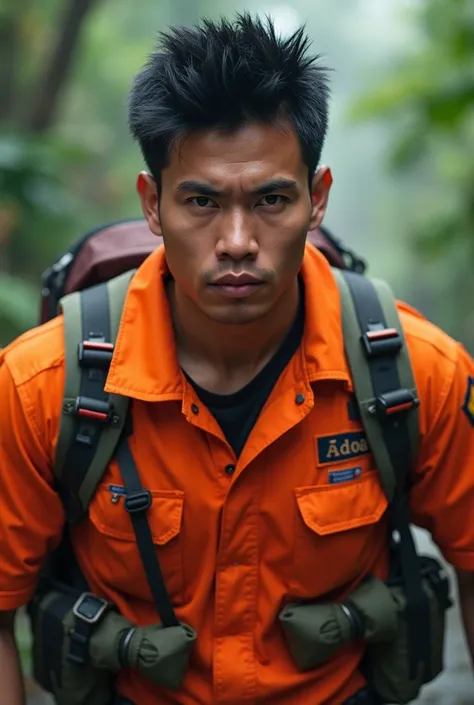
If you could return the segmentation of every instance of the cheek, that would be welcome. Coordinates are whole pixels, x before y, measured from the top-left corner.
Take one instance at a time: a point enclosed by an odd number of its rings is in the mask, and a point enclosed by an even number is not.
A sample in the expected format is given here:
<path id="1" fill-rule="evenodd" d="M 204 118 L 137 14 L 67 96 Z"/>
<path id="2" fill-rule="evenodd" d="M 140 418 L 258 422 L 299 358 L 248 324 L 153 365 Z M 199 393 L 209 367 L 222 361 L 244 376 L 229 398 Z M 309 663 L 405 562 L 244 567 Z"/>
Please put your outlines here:
<path id="1" fill-rule="evenodd" d="M 298 230 L 282 231 L 275 230 L 268 239 L 264 246 L 261 245 L 261 252 L 265 251 L 272 260 L 274 268 L 278 270 L 282 273 L 286 273 L 290 276 L 299 270 L 303 258 L 307 234 L 306 228 L 302 229 Z"/>
<path id="2" fill-rule="evenodd" d="M 286 248 L 283 257 L 282 267 L 285 274 L 290 278 L 294 277 L 299 271 L 302 264 L 304 254 L 306 239 L 306 230 L 303 235 L 293 242 L 290 246 Z"/>
<path id="3" fill-rule="evenodd" d="M 209 263 L 213 256 L 209 252 L 209 243 L 207 238 L 201 237 L 196 233 L 179 230 L 173 227 L 173 230 L 167 229 L 163 230 L 163 239 L 168 267 L 174 279 L 178 282 L 182 289 L 189 292 L 197 285 L 203 270 L 208 268 Z"/>

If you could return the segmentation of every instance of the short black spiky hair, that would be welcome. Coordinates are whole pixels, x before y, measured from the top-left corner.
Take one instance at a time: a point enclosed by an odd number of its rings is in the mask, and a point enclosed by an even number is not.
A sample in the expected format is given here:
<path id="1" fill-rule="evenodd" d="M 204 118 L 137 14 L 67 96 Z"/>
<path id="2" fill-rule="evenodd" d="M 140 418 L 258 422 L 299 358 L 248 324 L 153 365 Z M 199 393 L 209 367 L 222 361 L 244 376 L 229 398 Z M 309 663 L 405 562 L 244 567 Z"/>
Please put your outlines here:
<path id="1" fill-rule="evenodd" d="M 232 22 L 224 19 L 217 22 L 205 20 L 192 29 L 179 27 L 160 34 L 162 48 L 152 55 L 134 81 L 129 100 L 129 125 L 132 134 L 139 144 L 147 166 L 156 181 L 160 182 L 161 171 L 167 164 L 170 146 L 175 138 L 198 129 L 235 129 L 249 122 L 272 122 L 284 117 L 293 124 L 300 141 L 303 159 L 311 177 L 318 164 L 327 130 L 329 87 L 327 69 L 317 65 L 320 56 L 307 55 L 310 42 L 303 26 L 287 39 L 278 35 L 270 17 L 264 20 L 242 12 Z"/>

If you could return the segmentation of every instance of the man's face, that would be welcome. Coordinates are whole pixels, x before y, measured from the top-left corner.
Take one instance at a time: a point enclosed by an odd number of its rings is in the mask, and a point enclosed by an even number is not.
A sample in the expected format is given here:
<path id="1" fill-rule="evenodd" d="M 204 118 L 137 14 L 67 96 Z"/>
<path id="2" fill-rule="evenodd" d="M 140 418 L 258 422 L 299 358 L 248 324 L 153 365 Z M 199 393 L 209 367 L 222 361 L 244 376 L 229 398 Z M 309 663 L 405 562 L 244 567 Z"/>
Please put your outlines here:
<path id="1" fill-rule="evenodd" d="M 162 172 L 162 183 L 159 201 L 151 177 L 139 176 L 139 189 L 144 213 L 152 232 L 163 237 L 168 266 L 178 288 L 209 318 L 221 323 L 246 324 L 267 315 L 281 296 L 293 286 L 301 265 L 307 232 L 321 223 L 327 201 L 328 190 L 322 169 L 315 177 L 312 196 L 308 187 L 308 170 L 303 162 L 297 135 L 289 125 L 250 124 L 232 132 L 213 130 L 192 133 L 176 143 L 171 150 L 169 164 Z"/>

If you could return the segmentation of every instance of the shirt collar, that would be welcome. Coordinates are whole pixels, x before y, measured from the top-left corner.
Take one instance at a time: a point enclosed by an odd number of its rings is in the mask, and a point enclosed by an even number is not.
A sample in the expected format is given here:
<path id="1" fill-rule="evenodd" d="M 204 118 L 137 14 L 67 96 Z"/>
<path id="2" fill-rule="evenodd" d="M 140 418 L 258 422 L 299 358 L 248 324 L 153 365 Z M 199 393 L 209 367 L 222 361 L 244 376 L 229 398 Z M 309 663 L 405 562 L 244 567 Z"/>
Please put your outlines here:
<path id="1" fill-rule="evenodd" d="M 107 379 L 105 391 L 151 402 L 182 399 L 184 381 L 178 362 L 169 305 L 165 287 L 168 270 L 163 246 L 159 246 L 144 262 L 132 278 L 126 298 L 112 361 Z M 301 351 L 309 382 L 330 379 L 345 381 L 350 386 L 350 377 L 344 353 L 341 320 L 341 313 L 338 289 L 327 260 L 309 242 L 306 247 L 301 271 L 305 293 L 305 329 Z"/>

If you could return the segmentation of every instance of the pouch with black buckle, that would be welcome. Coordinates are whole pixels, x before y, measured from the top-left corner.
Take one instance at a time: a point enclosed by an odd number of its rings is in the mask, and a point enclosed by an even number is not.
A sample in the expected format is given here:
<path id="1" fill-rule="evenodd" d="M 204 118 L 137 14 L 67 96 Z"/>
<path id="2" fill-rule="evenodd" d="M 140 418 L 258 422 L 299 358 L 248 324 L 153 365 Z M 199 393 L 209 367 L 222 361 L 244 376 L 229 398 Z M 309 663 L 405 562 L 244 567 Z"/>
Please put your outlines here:
<path id="1" fill-rule="evenodd" d="M 90 593 L 79 593 L 65 586 L 58 587 L 46 593 L 36 604 L 33 611 L 33 628 L 34 640 L 33 649 L 34 677 L 43 689 L 53 694 L 57 705 L 108 705 L 113 695 L 112 673 L 94 668 L 88 656 L 88 643 L 93 632 L 110 611 L 112 604 Z"/>
<path id="2" fill-rule="evenodd" d="M 389 588 L 375 577 L 369 575 L 342 603 L 322 603 L 288 604 L 281 612 L 279 617 L 290 653 L 298 668 L 303 671 L 315 668 L 326 662 L 347 643 L 356 639 L 363 639 L 368 643 L 378 644 L 392 640 L 397 633 L 397 604 L 393 599 Z"/>
<path id="3" fill-rule="evenodd" d="M 113 677 L 123 668 L 134 668 L 155 685 L 172 689 L 178 689 L 185 675 L 190 651 L 196 639 L 195 631 L 183 623 L 164 628 L 162 624 L 138 626 L 119 614 L 110 603 L 87 591 L 79 596 L 66 586 L 57 585 L 57 589 L 47 592 L 36 606 L 34 613 L 34 675 L 39 684 L 54 695 L 57 705 L 109 705 L 113 695 Z"/>
<path id="4" fill-rule="evenodd" d="M 401 576 L 397 575 L 387 581 L 387 586 L 397 609 L 398 616 L 396 633 L 392 639 L 375 644 L 368 644 L 365 654 L 363 666 L 364 675 L 379 698 L 381 704 L 397 703 L 406 704 L 417 698 L 423 685 L 431 681 L 439 675 L 443 668 L 445 636 L 445 618 L 447 609 L 451 606 L 449 579 L 445 571 L 437 559 L 426 556 L 419 556 L 423 592 L 426 594 L 429 610 L 429 639 L 430 651 L 428 657 L 419 663 L 416 669 L 412 669 L 410 663 L 410 647 L 409 630 L 407 626 L 407 600 L 406 591 Z"/>

